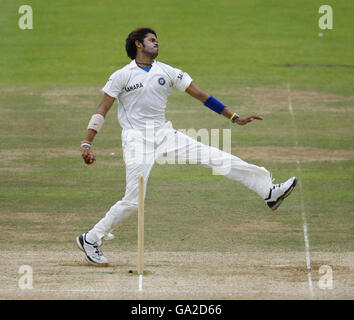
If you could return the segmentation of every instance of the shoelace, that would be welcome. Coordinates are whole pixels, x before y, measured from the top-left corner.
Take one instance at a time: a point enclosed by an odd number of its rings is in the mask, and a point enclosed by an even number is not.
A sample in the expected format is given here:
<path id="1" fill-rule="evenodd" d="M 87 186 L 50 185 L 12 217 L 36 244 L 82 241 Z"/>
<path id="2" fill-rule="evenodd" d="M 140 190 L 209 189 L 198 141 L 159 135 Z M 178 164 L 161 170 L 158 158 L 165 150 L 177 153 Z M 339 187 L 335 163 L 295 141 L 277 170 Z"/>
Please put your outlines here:
<path id="1" fill-rule="evenodd" d="M 280 184 L 274 185 L 272 187 L 273 190 L 278 187 L 279 189 L 281 186 L 281 182 Z"/>
<path id="2" fill-rule="evenodd" d="M 95 253 L 99 255 L 97 256 L 102 256 L 103 255 L 100 247 L 96 242 L 93 246 L 95 249 Z"/>

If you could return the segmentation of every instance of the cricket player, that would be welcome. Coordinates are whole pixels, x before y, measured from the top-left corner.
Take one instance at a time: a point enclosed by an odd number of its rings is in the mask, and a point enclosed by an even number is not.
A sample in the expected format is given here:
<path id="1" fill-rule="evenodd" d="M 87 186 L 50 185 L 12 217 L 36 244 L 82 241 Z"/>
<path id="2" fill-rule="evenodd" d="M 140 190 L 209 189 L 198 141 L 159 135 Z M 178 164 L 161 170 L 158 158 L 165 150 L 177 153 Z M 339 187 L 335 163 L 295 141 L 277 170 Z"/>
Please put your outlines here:
<path id="1" fill-rule="evenodd" d="M 118 104 L 118 120 L 122 130 L 121 134 L 123 154 L 126 167 L 126 188 L 124 197 L 112 206 L 102 219 L 87 232 L 80 235 L 76 238 L 77 245 L 85 254 L 86 259 L 91 265 L 102 266 L 108 263 L 101 250 L 102 240 L 126 218 L 138 211 L 138 174 L 143 174 L 145 184 L 144 188 L 145 192 L 149 175 L 156 161 L 167 154 L 177 157 L 182 162 L 199 163 L 216 170 L 230 179 L 238 181 L 259 195 L 272 210 L 276 210 L 282 202 L 293 190 L 297 182 L 296 176 L 291 178 L 283 183 L 273 184 L 270 172 L 266 169 L 246 162 L 235 156 L 211 146 L 206 145 L 173 128 L 172 123 L 165 120 L 165 111 L 168 97 L 173 87 L 185 92 L 202 103 L 208 108 L 235 124 L 243 126 L 254 120 L 263 120 L 261 116 L 256 115 L 241 117 L 212 96 L 197 87 L 188 73 L 163 63 L 154 59 L 158 56 L 159 46 L 156 32 L 150 28 L 140 28 L 131 32 L 126 39 L 126 48 L 127 54 L 131 59 L 130 63 L 112 74 L 103 88 L 103 97 L 95 113 L 89 121 L 85 138 L 82 142 L 80 148 L 85 163 L 89 165 L 96 160 L 91 146 L 95 136 L 103 126 L 107 113 L 117 98 Z"/>

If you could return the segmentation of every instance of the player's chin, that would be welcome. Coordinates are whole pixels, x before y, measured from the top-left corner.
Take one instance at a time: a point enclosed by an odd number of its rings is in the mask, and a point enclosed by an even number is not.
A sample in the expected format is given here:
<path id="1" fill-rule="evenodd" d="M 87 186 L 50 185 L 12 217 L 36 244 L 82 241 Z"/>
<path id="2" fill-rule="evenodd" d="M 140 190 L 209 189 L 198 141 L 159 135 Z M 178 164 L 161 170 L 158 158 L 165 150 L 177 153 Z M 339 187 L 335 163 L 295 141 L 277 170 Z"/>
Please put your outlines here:
<path id="1" fill-rule="evenodd" d="M 151 56 L 152 56 L 152 59 L 155 59 L 158 55 L 158 49 L 154 52 L 153 52 Z"/>

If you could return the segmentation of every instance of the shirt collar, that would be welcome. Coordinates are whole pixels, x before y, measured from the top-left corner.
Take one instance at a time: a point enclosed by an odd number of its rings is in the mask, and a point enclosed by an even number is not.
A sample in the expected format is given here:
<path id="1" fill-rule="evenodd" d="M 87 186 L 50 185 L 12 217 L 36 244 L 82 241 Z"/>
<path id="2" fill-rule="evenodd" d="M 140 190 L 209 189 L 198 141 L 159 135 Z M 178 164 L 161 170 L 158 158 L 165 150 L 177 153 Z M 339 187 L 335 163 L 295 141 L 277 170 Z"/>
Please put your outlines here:
<path id="1" fill-rule="evenodd" d="M 137 68 L 138 68 L 138 64 L 137 66 L 136 62 L 134 58 L 129 64 L 129 68 L 132 69 L 136 67 Z M 157 61 L 153 60 L 152 65 L 153 66 L 156 62 Z"/>

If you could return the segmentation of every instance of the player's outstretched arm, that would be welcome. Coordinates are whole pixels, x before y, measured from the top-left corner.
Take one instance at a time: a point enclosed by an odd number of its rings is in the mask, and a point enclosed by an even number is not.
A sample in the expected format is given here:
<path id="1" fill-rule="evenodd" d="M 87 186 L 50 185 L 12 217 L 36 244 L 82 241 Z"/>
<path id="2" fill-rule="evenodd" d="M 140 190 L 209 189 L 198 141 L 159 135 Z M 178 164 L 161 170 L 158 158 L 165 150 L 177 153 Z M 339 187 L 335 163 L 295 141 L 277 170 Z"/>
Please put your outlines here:
<path id="1" fill-rule="evenodd" d="M 203 103 L 205 105 L 214 111 L 226 117 L 231 120 L 231 121 L 240 125 L 244 125 L 254 120 L 263 120 L 263 117 L 256 115 L 243 117 L 239 117 L 236 113 L 232 112 L 225 106 L 220 102 L 213 97 L 209 95 L 201 89 L 192 83 L 186 90 L 186 92 Z"/>
<path id="2" fill-rule="evenodd" d="M 86 164 L 91 165 L 95 160 L 95 156 L 92 150 L 92 143 L 95 136 L 103 125 L 106 114 L 107 114 L 114 102 L 115 98 L 111 97 L 105 93 L 97 109 L 95 114 L 92 116 L 88 126 L 85 140 L 82 141 L 80 148 L 81 154 Z"/>

